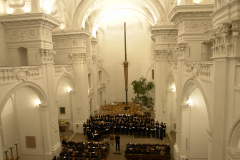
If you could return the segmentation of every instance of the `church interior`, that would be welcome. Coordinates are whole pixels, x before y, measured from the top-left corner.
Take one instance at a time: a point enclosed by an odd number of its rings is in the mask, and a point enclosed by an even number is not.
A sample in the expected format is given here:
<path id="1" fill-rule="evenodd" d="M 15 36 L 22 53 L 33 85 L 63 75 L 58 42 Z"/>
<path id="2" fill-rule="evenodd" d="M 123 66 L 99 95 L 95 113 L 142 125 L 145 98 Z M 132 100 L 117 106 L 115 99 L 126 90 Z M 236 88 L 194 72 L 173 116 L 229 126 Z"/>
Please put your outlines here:
<path id="1" fill-rule="evenodd" d="M 101 160 L 125 159 L 130 160 L 240 160 L 240 23 L 240 0 L 0 0 L 0 154 L 0 160 Z"/>

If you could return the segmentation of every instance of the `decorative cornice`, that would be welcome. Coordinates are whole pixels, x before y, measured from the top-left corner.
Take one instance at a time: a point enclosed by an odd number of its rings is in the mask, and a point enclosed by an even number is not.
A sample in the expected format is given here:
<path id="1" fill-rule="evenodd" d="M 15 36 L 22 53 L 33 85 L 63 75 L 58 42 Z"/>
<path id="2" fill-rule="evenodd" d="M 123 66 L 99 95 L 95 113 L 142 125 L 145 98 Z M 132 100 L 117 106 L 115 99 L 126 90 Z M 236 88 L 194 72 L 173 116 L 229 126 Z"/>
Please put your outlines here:
<path id="1" fill-rule="evenodd" d="M 42 63 L 45 64 L 54 63 L 54 57 L 56 54 L 56 52 L 52 50 L 48 49 L 39 49 L 39 51 L 42 57 Z"/>
<path id="2" fill-rule="evenodd" d="M 53 29 L 59 26 L 61 23 L 59 20 L 50 15 L 43 13 L 32 13 L 28 14 L 14 15 L 8 16 L 10 15 L 5 16 L 1 16 L 0 18 L 0 22 L 2 22 L 6 29 L 7 28 L 23 28 L 27 26 L 30 27 L 34 27 L 38 26 L 47 27 L 50 29 Z"/>
<path id="3" fill-rule="evenodd" d="M 177 24 L 178 24 L 179 20 L 184 18 L 185 19 L 193 19 L 200 18 L 200 19 L 204 17 L 210 19 L 210 17 L 209 15 L 213 12 L 214 8 L 214 5 L 212 4 L 209 4 L 205 5 L 183 5 L 177 6 L 171 11 L 169 15 L 169 19 Z"/>
<path id="4" fill-rule="evenodd" d="M 171 50 L 162 49 L 160 50 L 155 50 L 154 53 L 154 60 L 156 61 L 163 60 L 167 60 L 168 58 L 168 56 L 171 52 Z"/>
<path id="5" fill-rule="evenodd" d="M 238 0 L 232 0 L 232 1 L 219 6 L 216 3 L 215 6 L 215 11 L 211 14 L 211 18 L 212 16 L 214 26 L 216 26 L 220 23 L 224 23 L 230 20 L 239 19 L 240 13 L 239 9 L 240 1 Z M 228 18 L 231 17 L 231 19 Z"/>
<path id="6" fill-rule="evenodd" d="M 86 63 L 88 61 L 87 58 L 87 54 L 85 53 L 72 53 L 74 54 L 70 54 L 70 56 L 72 60 L 73 63 Z"/>

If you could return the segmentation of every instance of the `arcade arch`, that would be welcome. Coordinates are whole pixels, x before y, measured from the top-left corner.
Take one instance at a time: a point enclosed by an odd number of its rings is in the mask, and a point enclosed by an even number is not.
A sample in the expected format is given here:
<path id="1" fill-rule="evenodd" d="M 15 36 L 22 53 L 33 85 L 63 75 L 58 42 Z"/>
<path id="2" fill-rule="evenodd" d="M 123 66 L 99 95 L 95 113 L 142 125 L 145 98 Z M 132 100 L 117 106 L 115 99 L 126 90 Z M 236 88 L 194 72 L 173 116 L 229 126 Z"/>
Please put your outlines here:
<path id="1" fill-rule="evenodd" d="M 182 150 L 181 152 L 182 156 L 184 156 L 188 159 L 192 159 L 200 157 L 204 159 L 208 159 L 209 154 L 208 153 L 211 147 L 211 143 L 209 143 L 210 139 L 208 133 L 211 132 L 211 114 L 209 108 L 209 104 L 206 93 L 204 89 L 200 83 L 196 80 L 190 79 L 185 83 L 182 94 L 182 100 L 180 124 L 181 125 L 180 130 L 181 135 L 180 136 L 181 146 Z"/>
<path id="2" fill-rule="evenodd" d="M 47 141 L 47 137 L 49 137 L 50 129 L 43 130 L 43 128 L 48 128 L 46 121 L 48 120 L 43 120 L 43 116 L 48 115 L 47 99 L 45 94 L 43 90 L 37 84 L 30 82 L 21 82 L 14 86 L 9 89 L 0 102 L 0 115 L 2 130 L 2 141 L 3 151 L 9 149 L 9 146 L 14 146 L 14 144 L 18 144 L 18 153 L 21 158 L 24 159 L 31 157 L 37 157 L 40 153 L 43 157 L 47 153 L 48 153 L 47 149 L 51 142 Z M 26 139 L 28 135 L 35 138 L 34 142 L 36 143 L 35 148 L 28 148 L 26 145 Z M 13 148 L 13 153 L 14 157 L 17 157 L 15 148 Z M 43 136 L 46 137 L 46 141 L 42 139 Z M 42 110 L 44 106 L 44 111 Z"/>
<path id="3" fill-rule="evenodd" d="M 74 82 L 72 78 L 69 74 L 63 74 L 59 79 L 56 88 L 56 104 L 58 115 L 58 120 L 66 120 L 64 121 L 70 123 L 69 130 L 73 130 L 73 119 L 72 106 L 72 102 L 71 91 L 74 90 Z"/>

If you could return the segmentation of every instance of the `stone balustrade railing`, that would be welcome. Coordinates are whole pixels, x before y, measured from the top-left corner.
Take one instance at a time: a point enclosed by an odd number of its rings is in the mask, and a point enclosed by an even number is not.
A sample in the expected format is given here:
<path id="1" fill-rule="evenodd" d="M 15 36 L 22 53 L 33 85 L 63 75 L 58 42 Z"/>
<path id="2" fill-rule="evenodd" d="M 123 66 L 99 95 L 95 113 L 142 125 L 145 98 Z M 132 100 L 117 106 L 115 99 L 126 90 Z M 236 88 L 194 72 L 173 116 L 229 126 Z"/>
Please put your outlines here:
<path id="1" fill-rule="evenodd" d="M 34 78 L 42 77 L 43 70 L 41 66 L 22 66 L 18 67 L 0 67 L 0 82 L 6 82 L 20 80 L 26 80 Z"/>
<path id="2" fill-rule="evenodd" d="M 191 74 L 194 77 L 199 77 L 212 78 L 212 71 L 213 63 L 209 61 L 210 62 L 186 62 L 185 65 L 185 73 Z"/>
<path id="3" fill-rule="evenodd" d="M 70 65 L 55 65 L 55 74 L 69 73 L 73 72 L 72 71 L 72 66 Z"/>

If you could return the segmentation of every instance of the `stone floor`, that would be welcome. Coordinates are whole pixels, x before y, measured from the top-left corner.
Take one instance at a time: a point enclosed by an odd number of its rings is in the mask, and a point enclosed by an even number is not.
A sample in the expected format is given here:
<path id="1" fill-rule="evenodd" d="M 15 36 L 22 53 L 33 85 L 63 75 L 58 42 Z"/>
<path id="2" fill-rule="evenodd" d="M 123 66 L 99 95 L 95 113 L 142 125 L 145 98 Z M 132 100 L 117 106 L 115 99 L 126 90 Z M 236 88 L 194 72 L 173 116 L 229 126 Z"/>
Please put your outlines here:
<path id="1" fill-rule="evenodd" d="M 116 146 L 111 141 L 110 144 L 110 151 L 108 156 L 108 160 L 123 160 L 125 159 L 124 154 L 125 156 L 124 152 L 126 149 L 126 144 L 129 143 L 139 143 L 143 144 L 146 143 L 146 144 L 150 143 L 157 144 L 157 143 L 162 144 L 166 144 L 170 145 L 170 142 L 168 137 L 164 137 L 164 139 L 162 140 L 155 138 L 134 138 L 134 136 L 132 135 L 120 135 L 120 147 L 122 151 L 122 153 L 120 154 L 113 154 L 113 151 Z M 88 141 L 87 137 L 85 136 L 81 133 L 78 133 L 73 137 L 72 141 Z M 103 142 L 105 140 L 110 140 L 110 136 L 109 135 L 105 135 L 101 137 L 100 137 L 98 141 L 101 142 Z M 173 151 L 172 147 L 171 149 L 171 153 Z M 173 160 L 173 158 L 171 159 Z"/>

